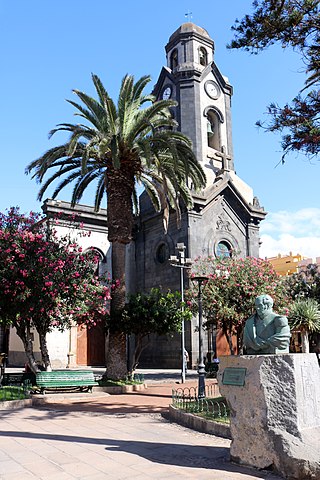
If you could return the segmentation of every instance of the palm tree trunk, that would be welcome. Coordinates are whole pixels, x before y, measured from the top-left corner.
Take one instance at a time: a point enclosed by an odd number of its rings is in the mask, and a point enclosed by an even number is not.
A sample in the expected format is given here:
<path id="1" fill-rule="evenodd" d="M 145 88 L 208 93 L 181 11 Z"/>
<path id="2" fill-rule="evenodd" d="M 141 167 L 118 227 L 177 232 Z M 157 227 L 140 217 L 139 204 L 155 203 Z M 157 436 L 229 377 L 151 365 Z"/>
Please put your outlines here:
<path id="1" fill-rule="evenodd" d="M 108 173 L 106 188 L 107 194 L 108 238 L 112 245 L 112 279 L 118 283 L 118 285 L 112 295 L 110 310 L 109 347 L 107 353 L 107 360 L 106 377 L 112 379 L 121 379 L 126 377 L 127 371 L 127 362 L 126 335 L 122 332 L 118 330 L 118 320 L 124 308 L 126 299 L 125 271 L 126 249 L 126 245 L 130 243 L 132 236 L 133 219 L 132 206 L 132 195 L 134 188 L 134 166 L 125 161 L 121 162 L 121 167 L 117 169 L 110 165 Z"/>
<path id="2" fill-rule="evenodd" d="M 304 330 L 302 331 L 301 332 L 301 343 L 302 353 L 309 353 L 309 344 L 308 331 Z"/>
<path id="3" fill-rule="evenodd" d="M 117 321 L 125 305 L 126 296 L 125 283 L 125 272 L 126 244 L 118 242 L 112 242 L 112 271 L 113 279 L 117 280 L 119 284 L 115 289 L 112 295 L 110 310 L 111 322 L 109 332 L 109 342 L 107 353 L 106 377 L 110 379 L 122 379 L 126 377 L 127 371 L 126 339 L 126 335 L 117 329 Z"/>

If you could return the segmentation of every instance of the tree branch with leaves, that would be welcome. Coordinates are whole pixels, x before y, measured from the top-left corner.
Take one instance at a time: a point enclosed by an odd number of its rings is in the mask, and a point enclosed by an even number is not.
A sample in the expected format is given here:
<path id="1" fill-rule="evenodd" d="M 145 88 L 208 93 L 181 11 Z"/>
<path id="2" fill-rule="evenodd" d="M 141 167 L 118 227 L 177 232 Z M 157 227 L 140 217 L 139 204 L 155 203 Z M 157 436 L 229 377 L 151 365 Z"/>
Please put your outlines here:
<path id="1" fill-rule="evenodd" d="M 243 49 L 251 53 L 258 53 L 277 43 L 284 48 L 291 48 L 299 54 L 306 77 L 304 86 L 292 101 L 288 101 L 284 106 L 280 106 L 273 102 L 267 108 L 267 114 L 270 118 L 266 122 L 258 121 L 257 125 L 269 132 L 279 132 L 282 136 L 282 144 L 283 154 L 281 160 L 283 164 L 286 156 L 291 152 L 295 153 L 299 152 L 305 155 L 310 159 L 318 156 L 320 149 L 320 93 L 319 89 L 320 79 L 320 21 L 319 0 L 254 0 L 253 5 L 253 13 L 244 17 L 241 21 L 237 20 L 232 28 L 235 36 L 227 47 L 234 49 Z"/>

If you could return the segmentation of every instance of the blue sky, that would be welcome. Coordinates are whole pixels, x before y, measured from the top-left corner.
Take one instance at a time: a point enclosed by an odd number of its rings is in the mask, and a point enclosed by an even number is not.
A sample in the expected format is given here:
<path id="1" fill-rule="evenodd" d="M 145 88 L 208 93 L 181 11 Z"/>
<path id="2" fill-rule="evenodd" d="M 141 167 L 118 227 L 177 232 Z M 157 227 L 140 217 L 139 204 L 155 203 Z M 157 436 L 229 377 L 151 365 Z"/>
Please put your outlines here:
<path id="1" fill-rule="evenodd" d="M 251 0 L 190 0 L 162 1 L 155 4 L 145 0 L 114 2 L 103 0 L 0 0 L 0 57 L 1 65 L 0 88 L 0 134 L 1 150 L 0 211 L 17 204 L 24 211 L 40 211 L 42 205 L 36 199 L 39 186 L 24 173 L 25 166 L 55 144 L 64 142 L 62 135 L 48 141 L 48 132 L 58 123 L 74 121 L 73 108 L 64 99 L 70 99 L 74 88 L 93 94 L 91 72 L 98 74 L 111 95 L 116 98 L 122 77 L 127 73 L 140 77 L 149 73 L 153 79 L 150 88 L 156 81 L 162 66 L 166 64 L 164 47 L 172 33 L 187 20 L 184 13 L 192 12 L 192 21 L 207 30 L 215 42 L 215 60 L 223 75 L 227 76 L 234 88 L 232 108 L 234 153 L 237 174 L 251 186 L 269 215 L 261 225 L 261 257 L 292 252 L 314 257 L 320 256 L 320 207 L 318 198 L 320 162 L 310 163 L 302 157 L 290 156 L 284 166 L 278 164 L 281 157 L 280 138 L 257 129 L 254 122 L 265 117 L 266 106 L 272 101 L 282 104 L 292 98 L 303 85 L 304 77 L 298 55 L 275 46 L 257 56 L 244 52 L 227 50 L 226 45 L 232 38 L 231 27 L 236 19 L 251 11 Z M 66 191 L 64 200 L 71 199 Z M 83 197 L 86 203 L 91 199 Z"/>

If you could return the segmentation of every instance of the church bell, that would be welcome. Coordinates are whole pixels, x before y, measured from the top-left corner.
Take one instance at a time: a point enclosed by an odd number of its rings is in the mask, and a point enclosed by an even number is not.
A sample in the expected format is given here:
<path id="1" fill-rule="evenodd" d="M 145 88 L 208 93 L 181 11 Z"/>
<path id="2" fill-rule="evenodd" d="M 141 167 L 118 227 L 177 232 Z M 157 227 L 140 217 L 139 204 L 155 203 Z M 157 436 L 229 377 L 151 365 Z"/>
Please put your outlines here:
<path id="1" fill-rule="evenodd" d="M 213 131 L 211 122 L 208 119 L 207 124 L 207 133 L 208 137 L 212 137 L 214 135 L 214 131 Z"/>

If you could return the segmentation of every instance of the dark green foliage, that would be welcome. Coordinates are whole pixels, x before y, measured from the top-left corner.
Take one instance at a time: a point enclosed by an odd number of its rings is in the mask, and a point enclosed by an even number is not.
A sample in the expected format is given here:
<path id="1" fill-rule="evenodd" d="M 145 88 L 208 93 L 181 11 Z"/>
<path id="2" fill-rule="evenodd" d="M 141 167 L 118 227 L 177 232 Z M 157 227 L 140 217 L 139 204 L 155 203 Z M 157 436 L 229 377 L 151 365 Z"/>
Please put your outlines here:
<path id="1" fill-rule="evenodd" d="M 311 298 L 316 300 L 320 303 L 320 275 L 319 266 L 316 264 L 309 264 L 305 269 L 298 273 L 293 274 L 285 278 L 285 283 L 287 290 L 288 295 L 294 300 L 298 298 Z"/>
<path id="2" fill-rule="evenodd" d="M 317 301 L 313 298 L 297 298 L 290 307 L 289 320 L 290 325 L 293 330 L 298 330 L 302 331 L 304 330 L 311 333 L 314 332 L 320 332 L 320 307 Z"/>
<path id="3" fill-rule="evenodd" d="M 178 292 L 171 292 L 163 293 L 157 288 L 153 288 L 149 294 L 145 293 L 139 293 L 130 296 L 129 301 L 126 306 L 122 317 L 121 330 L 128 334 L 132 334 L 147 335 L 151 333 L 155 333 L 159 335 L 163 335 L 180 331 L 182 319 L 186 320 L 190 320 L 191 316 L 191 311 L 187 308 L 182 309 L 181 294 Z"/>
<path id="4" fill-rule="evenodd" d="M 178 292 L 172 292 L 162 293 L 158 288 L 154 288 L 148 293 L 139 293 L 130 296 L 118 325 L 118 327 L 123 333 L 135 335 L 135 351 L 133 361 L 132 370 L 136 369 L 141 353 L 149 343 L 149 337 L 151 334 L 164 335 L 172 335 L 176 332 L 181 332 L 182 320 L 190 320 L 192 315 L 191 312 L 181 300 L 181 294 Z"/>
<path id="5" fill-rule="evenodd" d="M 270 118 L 268 123 L 256 122 L 268 132 L 278 132 L 282 133 L 283 162 L 286 155 L 290 152 L 300 152 L 310 157 L 317 156 L 319 152 L 320 138 L 319 107 L 320 101 L 319 92 L 320 70 L 320 23 L 319 0 L 254 0 L 253 5 L 253 13 L 244 17 L 241 21 L 237 20 L 232 29 L 235 33 L 235 37 L 231 42 L 228 48 L 242 48 L 252 53 L 256 53 L 276 43 L 280 43 L 283 48 L 291 47 L 300 54 L 306 76 L 305 87 L 293 100 L 282 107 L 273 103 L 269 105 L 267 112 Z"/>

